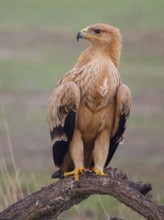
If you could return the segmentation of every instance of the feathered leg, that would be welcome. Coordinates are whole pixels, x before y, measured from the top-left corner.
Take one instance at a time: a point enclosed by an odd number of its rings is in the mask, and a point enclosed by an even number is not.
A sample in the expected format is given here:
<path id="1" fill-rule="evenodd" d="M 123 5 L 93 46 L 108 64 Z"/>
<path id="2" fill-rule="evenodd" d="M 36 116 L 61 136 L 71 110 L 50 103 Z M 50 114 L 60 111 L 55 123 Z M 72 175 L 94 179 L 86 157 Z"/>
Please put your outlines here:
<path id="1" fill-rule="evenodd" d="M 109 142 L 110 138 L 109 135 L 109 131 L 110 130 L 106 129 L 99 133 L 99 134 L 96 139 L 94 148 L 93 152 L 94 164 L 94 168 L 92 169 L 97 175 L 101 175 L 102 176 L 106 175 L 103 170 L 107 157 L 109 149 Z"/>
<path id="2" fill-rule="evenodd" d="M 74 170 L 70 172 L 66 172 L 64 173 L 64 177 L 71 176 L 69 175 L 73 175 L 75 176 L 75 180 L 78 181 L 79 181 L 79 174 L 83 172 L 84 172 L 85 168 L 84 170 L 84 151 L 83 142 L 81 138 L 81 133 L 76 129 L 75 129 L 73 137 L 69 147 L 71 156 L 74 163 L 75 168 Z"/>

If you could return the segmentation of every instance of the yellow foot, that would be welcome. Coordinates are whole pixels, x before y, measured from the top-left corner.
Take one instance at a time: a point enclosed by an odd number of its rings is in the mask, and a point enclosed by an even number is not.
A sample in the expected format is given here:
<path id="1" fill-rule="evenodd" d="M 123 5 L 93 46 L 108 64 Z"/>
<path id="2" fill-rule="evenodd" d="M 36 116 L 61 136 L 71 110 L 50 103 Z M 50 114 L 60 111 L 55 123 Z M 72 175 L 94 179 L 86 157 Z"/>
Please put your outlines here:
<path id="1" fill-rule="evenodd" d="M 98 175 L 103 176 L 109 176 L 107 174 L 103 172 L 103 170 L 98 169 L 94 167 L 92 170 L 94 172 Z"/>
<path id="2" fill-rule="evenodd" d="M 73 175 L 75 176 L 75 181 L 78 181 L 79 183 L 79 174 L 84 172 L 85 170 L 85 168 L 83 167 L 78 167 L 80 168 L 75 168 L 74 170 L 70 172 L 66 172 L 64 173 L 64 177 L 70 176 Z"/>

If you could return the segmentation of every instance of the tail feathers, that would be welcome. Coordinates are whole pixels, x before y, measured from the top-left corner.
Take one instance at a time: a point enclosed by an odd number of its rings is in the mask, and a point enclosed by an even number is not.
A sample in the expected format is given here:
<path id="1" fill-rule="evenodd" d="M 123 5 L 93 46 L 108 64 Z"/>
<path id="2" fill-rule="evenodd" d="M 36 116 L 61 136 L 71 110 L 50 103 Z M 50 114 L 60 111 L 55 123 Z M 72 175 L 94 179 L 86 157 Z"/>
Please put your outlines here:
<path id="1" fill-rule="evenodd" d="M 62 174 L 61 170 L 58 170 L 54 172 L 51 176 L 51 178 L 54 178 L 52 179 L 57 178 L 63 178 L 63 172 Z"/>

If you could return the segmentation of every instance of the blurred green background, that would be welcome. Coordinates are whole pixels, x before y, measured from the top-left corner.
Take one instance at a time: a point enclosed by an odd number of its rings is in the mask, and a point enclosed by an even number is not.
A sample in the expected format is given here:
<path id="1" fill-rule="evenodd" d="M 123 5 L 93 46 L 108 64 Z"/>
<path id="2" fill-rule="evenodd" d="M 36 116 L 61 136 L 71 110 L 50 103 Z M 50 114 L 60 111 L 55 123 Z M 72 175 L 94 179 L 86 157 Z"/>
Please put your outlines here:
<path id="1" fill-rule="evenodd" d="M 123 47 L 121 61 L 119 69 L 122 79 L 131 89 L 133 99 L 133 103 L 131 115 L 126 132 L 124 144 L 119 147 L 112 161 L 110 166 L 125 170 L 131 180 L 141 180 L 152 183 L 154 190 L 154 200 L 164 205 L 164 112 L 164 0 L 123 0 L 80 1 L 70 0 L 0 0 L 0 124 L 0 148 L 11 174 L 13 170 L 9 150 L 5 125 L 5 117 L 7 121 L 17 167 L 21 169 L 22 184 L 28 185 L 30 191 L 36 190 L 29 175 L 34 174 L 39 186 L 45 186 L 53 182 L 50 177 L 54 169 L 49 132 L 47 121 L 47 101 L 59 77 L 72 68 L 81 52 L 88 46 L 88 42 L 84 41 L 76 42 L 76 33 L 81 29 L 91 24 L 99 22 L 110 24 L 119 28 L 123 36 Z M 79 219 L 107 219 L 102 203 L 109 216 L 116 216 L 131 219 L 143 219 L 109 196 L 96 196 L 92 197 L 58 217 L 60 220 Z M 0 183 L 4 182 L 1 174 Z"/>

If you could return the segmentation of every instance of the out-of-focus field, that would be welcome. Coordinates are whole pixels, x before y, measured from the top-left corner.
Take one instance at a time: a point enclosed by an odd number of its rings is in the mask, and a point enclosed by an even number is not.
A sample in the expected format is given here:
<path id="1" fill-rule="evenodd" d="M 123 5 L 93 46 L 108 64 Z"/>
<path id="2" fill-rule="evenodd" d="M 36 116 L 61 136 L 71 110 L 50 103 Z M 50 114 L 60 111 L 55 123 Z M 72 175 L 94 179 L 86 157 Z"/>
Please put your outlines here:
<path id="1" fill-rule="evenodd" d="M 30 176 L 34 174 L 40 187 L 54 182 L 50 177 L 54 169 L 52 157 L 46 108 L 49 96 L 60 76 L 73 67 L 81 51 L 89 45 L 86 41 L 76 42 L 76 34 L 80 29 L 93 23 L 102 22 L 117 26 L 121 30 L 123 37 L 123 48 L 121 61 L 119 69 L 122 79 L 131 89 L 133 100 L 133 105 L 131 115 L 126 132 L 124 144 L 119 147 L 111 163 L 112 166 L 126 171 L 131 180 L 141 180 L 152 183 L 154 190 L 154 200 L 164 205 L 164 0 L 140 0 L 136 1 L 126 0 L 77 1 L 73 0 L 66 1 L 62 0 L 0 0 L 0 7 L 0 149 L 12 176 L 13 169 L 8 146 L 7 135 L 8 131 L 5 127 L 5 117 L 8 125 L 17 166 L 21 171 L 21 179 L 22 185 L 27 185 L 31 192 L 36 189 Z M 62 215 L 59 219 L 95 219 L 108 219 L 99 200 L 101 200 L 109 216 L 119 216 L 128 219 L 143 219 L 111 197 L 92 196 L 92 197 Z M 0 174 L 0 186 L 4 185 L 3 176 Z"/>

